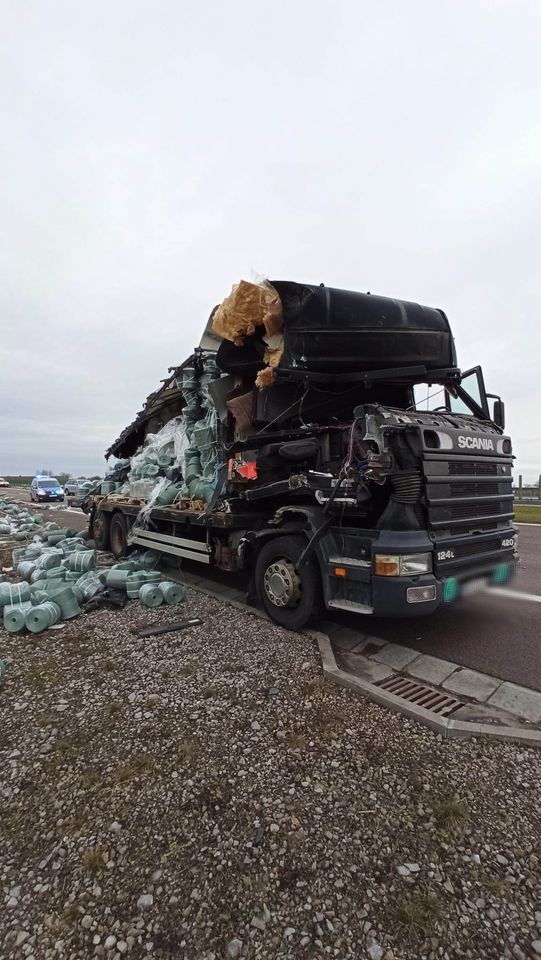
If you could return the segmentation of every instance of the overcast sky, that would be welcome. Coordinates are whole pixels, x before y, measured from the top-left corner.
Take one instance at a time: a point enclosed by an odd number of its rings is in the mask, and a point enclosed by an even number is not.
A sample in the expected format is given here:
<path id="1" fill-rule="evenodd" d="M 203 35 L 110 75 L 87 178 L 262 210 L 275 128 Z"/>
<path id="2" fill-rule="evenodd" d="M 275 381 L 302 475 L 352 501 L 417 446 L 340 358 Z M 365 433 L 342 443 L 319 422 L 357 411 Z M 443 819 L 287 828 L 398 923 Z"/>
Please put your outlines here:
<path id="1" fill-rule="evenodd" d="M 104 469 L 103 451 L 140 408 L 145 397 L 194 347 L 210 310 L 240 277 L 257 274 L 371 291 L 442 307 L 450 317 L 462 369 L 481 361 L 488 388 L 504 397 L 519 470 L 532 478 L 541 472 L 540 268 L 541 234 L 541 3 L 504 0 L 379 0 L 309 0 L 187 3 L 182 0 L 0 1 L 0 64 L 0 473 L 29 473 L 44 465 L 78 474 Z"/>

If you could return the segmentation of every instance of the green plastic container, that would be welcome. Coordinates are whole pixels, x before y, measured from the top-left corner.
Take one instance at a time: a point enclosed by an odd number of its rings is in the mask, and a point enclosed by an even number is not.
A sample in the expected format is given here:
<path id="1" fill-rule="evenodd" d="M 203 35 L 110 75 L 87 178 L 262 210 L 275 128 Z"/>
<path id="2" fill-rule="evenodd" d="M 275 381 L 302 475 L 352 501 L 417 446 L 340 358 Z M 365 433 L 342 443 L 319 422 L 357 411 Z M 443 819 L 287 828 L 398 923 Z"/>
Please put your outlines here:
<path id="1" fill-rule="evenodd" d="M 159 587 L 162 592 L 165 603 L 169 605 L 176 605 L 184 601 L 186 597 L 186 592 L 182 585 L 171 581 L 161 581 Z"/>
<path id="2" fill-rule="evenodd" d="M 164 597 L 159 585 L 150 584 L 146 583 L 140 588 L 139 595 L 139 599 L 145 606 L 154 608 L 159 606 L 164 602 Z"/>

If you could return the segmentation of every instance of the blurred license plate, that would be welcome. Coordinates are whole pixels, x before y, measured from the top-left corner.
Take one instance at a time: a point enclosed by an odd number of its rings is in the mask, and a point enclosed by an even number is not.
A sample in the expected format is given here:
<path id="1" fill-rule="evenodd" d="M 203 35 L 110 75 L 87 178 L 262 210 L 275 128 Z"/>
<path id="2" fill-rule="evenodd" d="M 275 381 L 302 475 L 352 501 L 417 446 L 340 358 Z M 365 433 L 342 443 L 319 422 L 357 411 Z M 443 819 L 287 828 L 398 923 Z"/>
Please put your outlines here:
<path id="1" fill-rule="evenodd" d="M 467 583 L 462 584 L 461 591 L 463 597 L 467 597 L 484 590 L 489 587 L 489 579 L 486 577 L 479 577 L 466 582 Z"/>

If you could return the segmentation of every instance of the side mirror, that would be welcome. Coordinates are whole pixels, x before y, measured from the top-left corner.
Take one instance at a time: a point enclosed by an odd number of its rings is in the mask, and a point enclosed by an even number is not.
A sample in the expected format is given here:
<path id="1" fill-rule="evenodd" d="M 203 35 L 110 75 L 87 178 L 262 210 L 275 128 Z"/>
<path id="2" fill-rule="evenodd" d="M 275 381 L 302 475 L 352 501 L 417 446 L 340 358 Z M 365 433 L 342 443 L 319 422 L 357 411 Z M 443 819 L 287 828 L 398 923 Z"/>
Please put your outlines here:
<path id="1" fill-rule="evenodd" d="M 496 399 L 494 402 L 493 415 L 493 420 L 501 429 L 505 429 L 505 406 L 504 402 L 500 399 Z"/>

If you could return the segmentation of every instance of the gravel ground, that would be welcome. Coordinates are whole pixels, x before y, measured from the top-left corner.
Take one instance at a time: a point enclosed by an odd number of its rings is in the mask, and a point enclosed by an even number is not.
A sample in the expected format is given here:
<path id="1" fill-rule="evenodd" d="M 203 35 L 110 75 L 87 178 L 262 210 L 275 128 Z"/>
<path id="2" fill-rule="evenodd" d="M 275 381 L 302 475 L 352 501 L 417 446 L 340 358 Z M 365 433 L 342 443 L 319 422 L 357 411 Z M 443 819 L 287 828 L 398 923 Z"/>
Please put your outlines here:
<path id="1" fill-rule="evenodd" d="M 432 958 L 524 958 L 541 954 L 540 811 L 541 754 L 517 746 L 477 741 L 445 742 L 428 730 L 322 681 L 317 651 L 312 641 L 190 589 L 182 614 L 200 616 L 205 623 L 186 632 L 143 641 L 129 633 L 132 626 L 177 619 L 179 608 L 148 610 L 133 601 L 124 611 L 86 614 L 60 629 L 33 636 L 0 634 L 0 652 L 9 669 L 0 691 L 0 942 L 1 958 L 187 958 L 297 958 L 323 956 L 377 960 Z"/>

